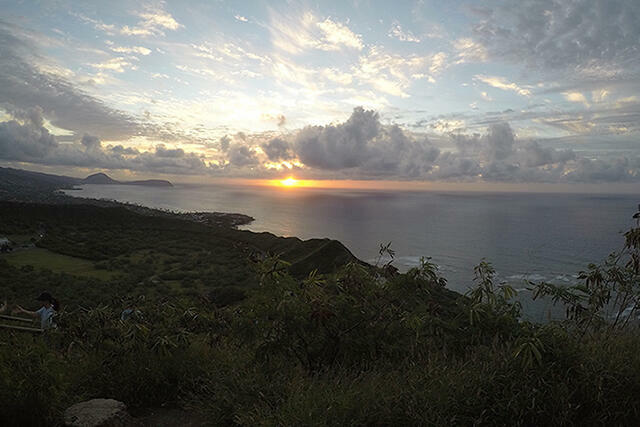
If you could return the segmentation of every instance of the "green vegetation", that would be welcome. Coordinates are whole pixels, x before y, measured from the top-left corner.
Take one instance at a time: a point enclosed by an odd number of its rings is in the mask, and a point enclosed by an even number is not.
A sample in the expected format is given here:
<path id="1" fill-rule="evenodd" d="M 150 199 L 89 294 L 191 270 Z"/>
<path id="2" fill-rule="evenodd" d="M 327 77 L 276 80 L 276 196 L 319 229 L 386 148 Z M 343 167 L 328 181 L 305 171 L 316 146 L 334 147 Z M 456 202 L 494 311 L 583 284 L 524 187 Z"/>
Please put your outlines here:
<path id="1" fill-rule="evenodd" d="M 45 288 L 60 298 L 64 307 L 56 320 L 59 327 L 41 337 L 0 331 L 0 422 L 19 424 L 56 424 L 64 407 L 88 398 L 107 397 L 121 400 L 133 408 L 179 406 L 204 414 L 212 425 L 345 425 L 634 425 L 640 417 L 640 339 L 635 311 L 640 299 L 640 224 L 627 232 L 624 248 L 601 264 L 589 266 L 579 286 L 561 288 L 548 283 L 532 284 L 532 297 L 548 297 L 567 307 L 567 320 L 538 325 L 522 320 L 513 289 L 495 282 L 495 272 L 487 261 L 477 265 L 474 287 L 464 296 L 447 289 L 435 266 L 428 261 L 402 275 L 389 266 L 370 266 L 357 261 L 340 243 L 325 240 L 301 241 L 201 224 L 167 216 L 144 216 L 125 208 L 0 203 L 1 233 L 26 235 L 46 230 L 36 249 L 66 260 L 79 260 L 88 270 L 56 269 L 38 258 L 31 264 L 17 265 L 10 257 L 26 257 L 30 249 L 0 258 L 1 289 L 10 301 L 34 307 L 32 298 Z M 123 308 L 136 308 L 129 320 L 119 320 Z M 114 274 L 108 277 L 86 275 L 95 271 Z M 381 253 L 394 254 L 388 246 L 381 246 Z"/>
<path id="2" fill-rule="evenodd" d="M 119 273 L 116 271 L 107 271 L 103 269 L 98 269 L 93 262 L 84 259 L 58 254 L 42 248 L 31 248 L 24 250 L 16 251 L 3 257 L 8 263 L 17 267 L 31 266 L 37 269 L 48 269 L 55 273 L 65 273 L 75 275 L 92 277 L 104 280 L 110 280 Z"/>

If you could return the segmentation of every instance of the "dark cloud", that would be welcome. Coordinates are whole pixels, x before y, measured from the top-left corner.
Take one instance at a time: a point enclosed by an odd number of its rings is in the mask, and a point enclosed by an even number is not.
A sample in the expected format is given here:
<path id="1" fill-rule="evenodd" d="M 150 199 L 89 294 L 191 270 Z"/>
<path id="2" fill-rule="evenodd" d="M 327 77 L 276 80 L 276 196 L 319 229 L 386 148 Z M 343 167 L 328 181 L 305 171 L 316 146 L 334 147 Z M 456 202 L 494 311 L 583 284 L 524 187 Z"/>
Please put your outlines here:
<path id="1" fill-rule="evenodd" d="M 41 109 L 36 108 L 24 111 L 14 111 L 12 119 L 0 123 L 0 160 L 103 169 L 122 169 L 150 173 L 267 177 L 277 173 L 263 166 L 264 161 L 296 160 L 304 164 L 304 168 L 295 169 L 296 174 L 325 177 L 329 170 L 334 178 L 521 182 L 631 182 L 640 180 L 640 157 L 610 156 L 606 158 L 592 159 L 568 149 L 559 150 L 548 146 L 545 141 L 519 138 L 508 123 L 491 123 L 484 133 L 450 135 L 449 146 L 457 148 L 453 151 L 437 147 L 423 135 L 409 133 L 396 125 L 383 125 L 375 112 L 356 107 L 348 120 L 340 124 L 308 127 L 285 137 L 263 139 L 262 144 L 256 135 L 235 135 L 226 152 L 220 152 L 219 164 L 208 164 L 204 155 L 188 152 L 181 148 L 157 144 L 153 150 L 143 151 L 118 145 L 103 145 L 98 137 L 87 134 L 71 143 L 58 143 L 45 127 Z"/>
<path id="2" fill-rule="evenodd" d="M 107 140 L 124 140 L 134 136 L 144 135 L 164 140 L 173 140 L 186 137 L 168 125 L 151 124 L 129 114 L 109 107 L 97 98 L 91 96 L 79 89 L 76 82 L 71 81 L 66 77 L 47 71 L 46 61 L 38 55 L 38 47 L 33 37 L 28 37 L 22 29 L 12 24 L 0 20 L 0 107 L 8 111 L 28 111 L 37 106 L 42 109 L 42 115 L 57 127 L 73 131 L 76 135 L 91 134 Z"/>
<path id="3" fill-rule="evenodd" d="M 506 58 L 543 69 L 569 69 L 590 74 L 615 76 L 619 70 L 630 70 L 632 65 L 640 63 L 640 27 L 638 23 L 640 16 L 640 2 L 633 0 L 588 0 L 566 1 L 544 0 L 524 0 L 516 3 L 505 2 L 494 8 L 485 8 L 480 16 L 481 22 L 474 27 L 474 34 L 496 58 Z"/>
<path id="4" fill-rule="evenodd" d="M 382 125 L 374 112 L 356 108 L 350 118 L 342 124 L 304 128 L 292 137 L 297 158 L 306 166 L 318 171 L 330 171 L 342 177 L 361 178 L 386 178 L 426 180 L 515 182 L 602 182 L 635 181 L 640 179 L 640 160 L 636 157 L 619 157 L 595 160 L 579 155 L 571 149 L 557 149 L 543 145 L 542 140 L 524 139 L 518 138 L 509 124 L 505 122 L 491 123 L 484 133 L 467 134 L 457 133 L 450 135 L 450 143 L 457 151 L 444 151 L 433 145 L 428 139 L 409 133 L 394 125 L 388 126 Z"/>
<path id="5" fill-rule="evenodd" d="M 41 71 L 30 60 L 38 49 L 29 41 L 16 36 L 18 29 L 10 24 L 0 21 L 0 105 L 4 105 L 6 109 L 14 109 L 26 111 L 36 106 L 41 108 L 44 116 L 50 119 L 53 124 L 61 128 L 72 130 L 77 134 L 87 133 L 109 139 L 125 139 L 142 131 L 142 125 L 129 115 L 108 107 L 101 102 L 77 89 L 69 81 L 57 75 Z"/>
<path id="6" fill-rule="evenodd" d="M 137 149 L 130 147 L 126 147 L 126 148 L 121 145 L 116 145 L 114 146 L 109 146 L 108 148 L 113 154 L 122 155 L 135 155 L 140 153 Z"/>
<path id="7" fill-rule="evenodd" d="M 640 159 L 636 157 L 632 159 L 619 157 L 607 160 L 599 159 L 592 159 L 580 158 L 575 163 L 575 167 L 571 170 L 567 171 L 566 178 L 568 181 L 579 182 L 612 182 L 637 181 L 640 177 Z"/>
<path id="8" fill-rule="evenodd" d="M 484 154 L 487 160 L 491 162 L 503 160 L 513 154 L 514 136 L 511 127 L 505 123 L 499 123 L 489 127 L 489 132 L 483 140 L 485 146 L 484 149 Z"/>
<path id="9" fill-rule="evenodd" d="M 13 119 L 0 123 L 0 161 L 16 161 L 43 164 L 106 169 L 125 169 L 144 172 L 183 174 L 209 174 L 214 168 L 210 168 L 201 156 L 193 153 L 186 153 L 181 148 L 171 149 L 159 143 L 153 151 L 143 152 L 130 148 L 125 148 L 121 145 L 103 147 L 99 138 L 86 134 L 80 140 L 73 143 L 58 143 L 53 135 L 45 128 L 41 108 L 35 108 L 25 111 L 13 111 Z"/>
<path id="10" fill-rule="evenodd" d="M 560 150 L 549 148 L 544 148 L 536 141 L 531 141 L 524 144 L 518 153 L 518 159 L 520 163 L 526 167 L 537 167 L 555 163 L 565 163 L 576 158 L 576 154 L 571 150 Z"/>
<path id="11" fill-rule="evenodd" d="M 86 147 L 87 150 L 96 150 L 101 148 L 101 143 L 100 138 L 86 134 L 82 137 L 81 142 L 81 144 Z"/>
<path id="12" fill-rule="evenodd" d="M 228 156 L 229 163 L 233 166 L 241 167 L 254 165 L 258 164 L 259 161 L 257 157 L 256 152 L 247 146 L 240 143 L 237 143 L 230 146 Z"/>
<path id="13" fill-rule="evenodd" d="M 226 135 L 219 139 L 219 146 L 220 150 L 224 152 L 228 151 L 229 147 L 230 147 L 231 139 L 229 136 Z"/>
<path id="14" fill-rule="evenodd" d="M 56 148 L 58 144 L 55 139 L 43 125 L 42 111 L 38 108 L 33 108 L 25 112 L 17 113 L 14 117 L 20 120 L 12 120 L 0 123 L 0 159 L 23 161 L 38 161 L 43 159 Z"/>
<path id="15" fill-rule="evenodd" d="M 294 144 L 298 155 L 301 161 L 310 167 L 328 170 L 337 170 L 359 166 L 369 157 L 369 150 L 374 138 L 379 134 L 380 124 L 378 114 L 373 111 L 365 110 L 361 107 L 357 107 L 347 121 L 341 125 L 313 126 L 304 127 L 296 136 Z"/>
<path id="16" fill-rule="evenodd" d="M 298 132 L 293 139 L 293 145 L 297 156 L 304 165 L 318 169 L 334 171 L 349 171 L 350 175 L 372 177 L 383 176 L 418 177 L 430 170 L 434 161 L 440 153 L 425 137 L 417 138 L 408 135 L 398 126 L 382 126 L 378 113 L 358 107 L 353 112 L 349 119 L 342 124 L 322 126 L 309 126 Z"/>
<path id="17" fill-rule="evenodd" d="M 503 116 L 502 120 L 534 120 L 576 134 L 609 134 L 638 132 L 640 128 L 640 104 L 635 100 L 624 105 L 616 101 L 638 93 L 640 88 L 640 2 L 636 0 L 581 0 L 567 1 L 545 0 L 524 0 L 516 2 L 500 1 L 495 7 L 471 10 L 478 20 L 472 29 L 474 39 L 483 45 L 493 60 L 506 61 L 525 66 L 521 79 L 537 78 L 539 85 L 533 92 L 537 95 L 555 94 L 574 95 L 573 103 L 583 100 L 582 105 L 559 112 L 557 108 L 549 108 L 544 111 L 509 114 L 517 117 L 509 118 Z"/>
<path id="18" fill-rule="evenodd" d="M 267 156 L 269 160 L 274 161 L 291 160 L 293 157 L 293 153 L 290 144 L 282 138 L 274 138 L 262 144 L 261 147 Z"/>
<path id="19" fill-rule="evenodd" d="M 164 144 L 158 144 L 155 148 L 157 157 L 166 158 L 185 158 L 185 152 L 182 148 L 171 149 L 167 149 Z"/>

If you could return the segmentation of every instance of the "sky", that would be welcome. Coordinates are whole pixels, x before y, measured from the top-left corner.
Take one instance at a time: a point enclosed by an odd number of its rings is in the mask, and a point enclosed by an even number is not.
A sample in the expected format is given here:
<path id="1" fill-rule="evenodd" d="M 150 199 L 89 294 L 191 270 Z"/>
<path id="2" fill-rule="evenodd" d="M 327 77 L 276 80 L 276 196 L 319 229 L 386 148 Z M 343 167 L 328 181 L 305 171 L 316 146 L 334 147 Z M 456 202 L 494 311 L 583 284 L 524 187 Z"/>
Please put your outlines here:
<path id="1" fill-rule="evenodd" d="M 100 170 L 118 177 L 170 177 L 191 182 L 233 179 L 271 180 L 285 178 L 353 182 L 435 183 L 545 185 L 603 185 L 613 189 L 640 183 L 640 4 L 637 0 L 513 1 L 242 1 L 0 1 L 0 165 L 79 176 Z"/>

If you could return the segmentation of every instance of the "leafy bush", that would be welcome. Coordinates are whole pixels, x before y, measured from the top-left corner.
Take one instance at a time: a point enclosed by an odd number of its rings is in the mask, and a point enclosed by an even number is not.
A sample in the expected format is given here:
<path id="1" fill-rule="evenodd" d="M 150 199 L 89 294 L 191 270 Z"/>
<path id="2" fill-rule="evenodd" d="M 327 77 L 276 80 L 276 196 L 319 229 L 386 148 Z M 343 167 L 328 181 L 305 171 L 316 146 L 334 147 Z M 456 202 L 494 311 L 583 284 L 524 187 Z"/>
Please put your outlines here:
<path id="1" fill-rule="evenodd" d="M 78 401 L 96 397 L 116 398 L 133 407 L 180 405 L 208 414 L 215 424 L 281 425 L 342 424 L 381 425 L 635 425 L 640 415 L 640 336 L 634 314 L 640 302 L 640 224 L 625 235 L 625 249 L 581 274 L 581 285 L 561 288 L 547 283 L 531 285 L 536 297 L 547 296 L 567 307 L 567 320 L 538 325 L 522 320 L 513 289 L 495 282 L 495 270 L 484 260 L 476 268 L 475 287 L 463 296 L 445 288 L 446 282 L 429 259 L 402 275 L 388 263 L 378 268 L 351 261 L 331 273 L 290 274 L 291 263 L 278 256 L 268 257 L 239 273 L 207 262 L 215 252 L 198 249 L 189 256 L 178 254 L 170 264 L 137 247 L 123 281 L 109 283 L 50 272 L 15 268 L 0 259 L 0 271 L 10 285 L 4 291 L 18 302 L 29 301 L 36 292 L 47 287 L 67 303 L 57 319 L 59 328 L 39 338 L 0 331 L 0 423 L 56 424 L 63 408 Z M 166 266 L 193 285 L 162 282 L 147 273 Z M 320 251 L 333 247 L 317 240 L 313 247 Z M 225 283 L 255 283 L 250 290 Z M 143 295 L 123 300 L 117 296 L 135 292 Z M 202 287 L 209 292 L 209 302 L 197 293 Z M 382 246 L 380 251 L 393 259 L 389 245 Z M 130 308 L 132 313 L 121 320 L 122 309 Z"/>

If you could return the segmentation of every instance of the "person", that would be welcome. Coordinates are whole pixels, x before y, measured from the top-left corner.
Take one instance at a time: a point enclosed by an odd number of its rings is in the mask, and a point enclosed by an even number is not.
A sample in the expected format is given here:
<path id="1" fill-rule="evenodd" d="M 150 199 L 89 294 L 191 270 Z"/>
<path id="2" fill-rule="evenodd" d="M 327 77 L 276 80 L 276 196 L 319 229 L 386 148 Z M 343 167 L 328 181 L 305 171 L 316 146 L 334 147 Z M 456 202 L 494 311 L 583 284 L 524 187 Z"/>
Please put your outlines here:
<path id="1" fill-rule="evenodd" d="M 41 328 L 46 329 L 55 328 L 56 326 L 54 322 L 54 316 L 60 307 L 58 300 L 53 297 L 50 293 L 45 291 L 40 294 L 36 300 L 42 302 L 43 304 L 41 308 L 35 311 L 26 310 L 18 305 L 14 311 L 14 313 L 23 313 L 40 319 Z"/>
<path id="2" fill-rule="evenodd" d="M 5 300 L 4 302 L 0 307 L 0 314 L 4 313 L 6 311 L 7 307 L 7 303 Z"/>

